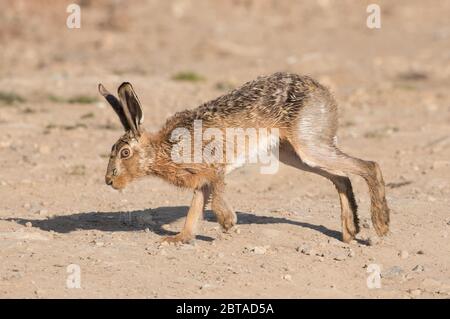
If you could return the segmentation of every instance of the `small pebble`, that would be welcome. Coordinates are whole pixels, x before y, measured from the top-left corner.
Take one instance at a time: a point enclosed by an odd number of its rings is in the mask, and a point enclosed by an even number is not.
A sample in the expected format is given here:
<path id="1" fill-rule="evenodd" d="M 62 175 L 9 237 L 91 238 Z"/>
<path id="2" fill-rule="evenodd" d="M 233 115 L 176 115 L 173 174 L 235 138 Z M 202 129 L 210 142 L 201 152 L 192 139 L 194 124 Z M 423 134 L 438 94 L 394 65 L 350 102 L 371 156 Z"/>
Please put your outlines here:
<path id="1" fill-rule="evenodd" d="M 399 257 L 402 259 L 406 259 L 410 256 L 409 255 L 408 251 L 405 250 L 401 250 L 399 253 Z"/>
<path id="2" fill-rule="evenodd" d="M 160 243 L 158 247 L 159 248 L 163 247 L 164 246 L 169 246 L 169 243 L 167 241 L 164 241 L 160 242 Z"/>
<path id="3" fill-rule="evenodd" d="M 411 270 L 417 272 L 421 272 L 425 271 L 425 270 L 424 266 L 420 265 L 417 265 Z"/>
<path id="4" fill-rule="evenodd" d="M 418 250 L 417 253 L 419 255 L 424 255 L 425 254 L 423 250 Z"/>
<path id="5" fill-rule="evenodd" d="M 27 228 L 31 228 L 32 227 L 32 223 L 30 222 L 26 222 L 25 225 Z"/>
<path id="6" fill-rule="evenodd" d="M 316 253 L 314 249 L 309 246 L 306 245 L 302 247 L 298 247 L 297 250 L 298 251 L 299 251 L 303 254 L 311 256 L 314 256 Z"/>
<path id="7" fill-rule="evenodd" d="M 251 249 L 251 252 L 255 253 L 253 254 L 257 254 L 261 255 L 266 254 L 267 250 L 267 247 L 266 246 L 262 247 L 264 246 L 256 246 Z"/>
<path id="8" fill-rule="evenodd" d="M 292 281 L 292 276 L 288 274 L 287 274 L 283 276 L 283 279 L 288 281 Z"/>
<path id="9" fill-rule="evenodd" d="M 143 230 L 147 233 L 151 232 L 150 231 L 150 229 L 148 227 Z"/>
<path id="10" fill-rule="evenodd" d="M 337 254 L 333 259 L 337 261 L 344 261 L 346 258 L 347 257 L 343 254 Z"/>

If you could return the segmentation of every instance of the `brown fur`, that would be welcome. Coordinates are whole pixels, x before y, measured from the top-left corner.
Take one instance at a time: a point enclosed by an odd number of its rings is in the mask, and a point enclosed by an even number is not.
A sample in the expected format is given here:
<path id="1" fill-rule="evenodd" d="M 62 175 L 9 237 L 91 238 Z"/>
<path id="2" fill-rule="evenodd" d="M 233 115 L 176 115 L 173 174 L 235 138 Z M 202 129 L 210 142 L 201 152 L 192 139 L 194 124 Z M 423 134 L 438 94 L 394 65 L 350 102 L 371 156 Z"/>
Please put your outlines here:
<path id="1" fill-rule="evenodd" d="M 130 84 L 124 83 L 119 88 L 120 101 L 108 92 L 100 84 L 99 89 L 117 113 L 126 131 L 113 147 L 105 179 L 106 183 L 117 189 L 123 188 L 134 179 L 149 175 L 157 176 L 177 186 L 194 190 L 194 195 L 183 230 L 177 236 L 164 239 L 173 242 L 186 242 L 195 238 L 195 226 L 209 200 L 219 222 L 226 231 L 236 224 L 236 215 L 224 200 L 223 196 L 227 163 L 175 163 L 170 156 L 174 142 L 170 138 L 175 128 L 187 128 L 192 135 L 194 120 L 202 120 L 203 129 L 210 128 L 217 128 L 224 132 L 227 127 L 254 128 L 279 128 L 280 161 L 286 164 L 327 177 L 334 184 L 339 194 L 341 210 L 343 241 L 350 242 L 359 231 L 357 211 L 357 207 L 348 174 L 352 173 L 363 177 L 367 183 L 371 199 L 372 220 L 377 234 L 381 236 L 388 232 L 389 214 L 381 171 L 376 163 L 351 157 L 338 150 L 336 141 L 337 121 L 337 106 L 330 92 L 316 81 L 306 76 L 283 73 L 276 73 L 272 75 L 260 77 L 214 100 L 207 102 L 195 109 L 177 113 L 168 119 L 160 131 L 153 133 L 145 132 L 141 126 L 143 117 L 139 102 Z M 129 149 L 130 155 L 126 158 L 121 158 L 122 149 Z"/>

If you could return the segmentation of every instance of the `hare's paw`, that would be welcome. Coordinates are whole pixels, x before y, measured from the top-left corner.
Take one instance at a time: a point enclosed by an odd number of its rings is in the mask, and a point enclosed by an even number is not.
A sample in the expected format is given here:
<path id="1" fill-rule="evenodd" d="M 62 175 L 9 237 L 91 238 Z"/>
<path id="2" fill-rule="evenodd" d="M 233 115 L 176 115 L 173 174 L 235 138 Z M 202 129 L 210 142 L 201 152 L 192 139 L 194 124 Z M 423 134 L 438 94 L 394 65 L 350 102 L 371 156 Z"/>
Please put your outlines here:
<path id="1" fill-rule="evenodd" d="M 387 235 L 389 231 L 389 219 L 390 211 L 385 201 L 381 203 L 381 204 L 372 206 L 372 222 L 375 230 L 377 234 L 381 237 Z"/>
<path id="2" fill-rule="evenodd" d="M 229 231 L 232 227 L 236 225 L 237 221 L 237 217 L 235 213 L 231 211 L 226 214 L 225 214 L 218 216 L 218 221 L 219 223 L 222 227 L 225 232 Z"/>
<path id="3" fill-rule="evenodd" d="M 195 237 L 194 235 L 190 234 L 183 233 L 181 232 L 176 235 L 163 237 L 162 242 L 166 242 L 170 244 L 186 244 L 190 243 L 194 241 Z"/>

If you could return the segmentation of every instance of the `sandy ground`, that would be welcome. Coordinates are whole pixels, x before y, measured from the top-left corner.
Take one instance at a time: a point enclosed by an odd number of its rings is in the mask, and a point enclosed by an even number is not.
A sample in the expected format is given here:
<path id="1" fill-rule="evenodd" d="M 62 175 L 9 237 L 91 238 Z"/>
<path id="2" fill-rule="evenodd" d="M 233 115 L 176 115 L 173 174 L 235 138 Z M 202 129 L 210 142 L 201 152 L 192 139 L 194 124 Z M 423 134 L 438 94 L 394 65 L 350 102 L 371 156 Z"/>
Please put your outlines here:
<path id="1" fill-rule="evenodd" d="M 366 1 L 132 1 L 82 1 L 82 29 L 66 29 L 66 1 L 1 1 L 0 23 L 0 297 L 51 298 L 133 297 L 142 298 L 282 297 L 381 298 L 450 298 L 450 94 L 450 25 L 448 19 L 450 1 L 378 1 L 382 10 L 382 28 L 377 30 L 366 28 Z M 314 76 L 333 90 L 340 105 L 339 143 L 343 150 L 360 158 L 375 160 L 381 165 L 387 185 L 387 198 L 392 210 L 391 234 L 379 242 L 370 223 L 367 190 L 362 179 L 352 177 L 363 227 L 357 241 L 345 245 L 340 240 L 340 216 L 338 196 L 329 180 L 281 165 L 278 175 L 261 175 L 257 166 L 240 169 L 228 176 L 226 196 L 238 213 L 238 227 L 224 235 L 208 210 L 194 245 L 160 246 L 160 237 L 180 231 L 192 195 L 151 177 L 130 185 L 122 194 L 104 185 L 108 151 L 122 132 L 115 114 L 98 95 L 95 87 L 99 81 L 112 90 L 123 81 L 132 81 L 144 107 L 146 129 L 155 130 L 174 112 L 194 107 L 252 78 L 277 71 L 286 71 Z M 81 288 L 67 288 L 70 264 L 81 267 Z M 381 269 L 381 288 L 369 289 L 367 281 L 373 263 Z M 178 72 L 191 72 L 191 81 L 174 80 Z"/>

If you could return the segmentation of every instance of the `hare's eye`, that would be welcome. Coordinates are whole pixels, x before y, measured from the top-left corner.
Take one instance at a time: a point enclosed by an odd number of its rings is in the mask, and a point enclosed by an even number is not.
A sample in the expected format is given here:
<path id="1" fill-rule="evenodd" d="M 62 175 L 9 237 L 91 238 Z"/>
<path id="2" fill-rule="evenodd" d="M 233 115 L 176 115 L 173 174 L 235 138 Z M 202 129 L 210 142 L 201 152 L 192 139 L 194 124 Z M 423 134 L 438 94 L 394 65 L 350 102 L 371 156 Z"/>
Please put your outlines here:
<path id="1" fill-rule="evenodd" d="M 130 154 L 130 150 L 128 148 L 124 148 L 126 149 L 121 150 L 121 157 L 123 158 L 127 158 Z"/>

